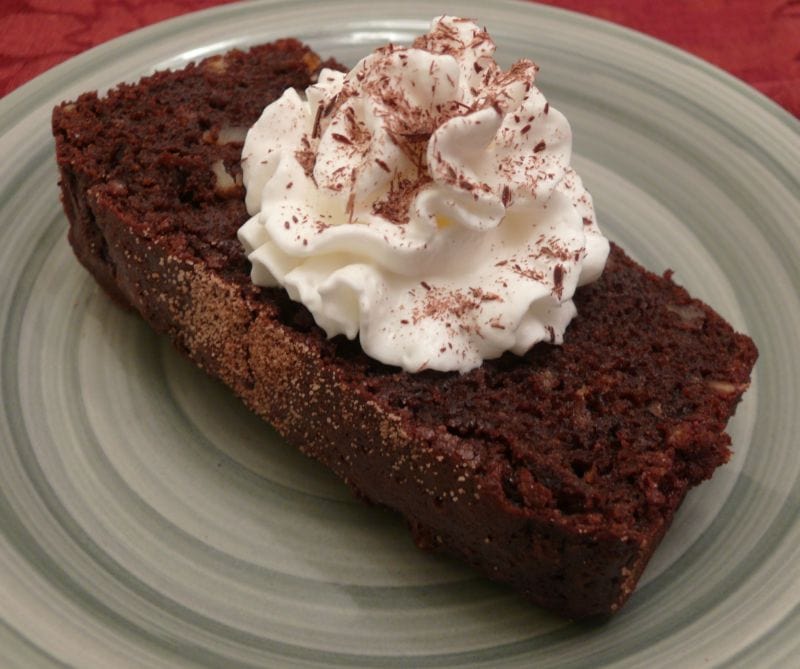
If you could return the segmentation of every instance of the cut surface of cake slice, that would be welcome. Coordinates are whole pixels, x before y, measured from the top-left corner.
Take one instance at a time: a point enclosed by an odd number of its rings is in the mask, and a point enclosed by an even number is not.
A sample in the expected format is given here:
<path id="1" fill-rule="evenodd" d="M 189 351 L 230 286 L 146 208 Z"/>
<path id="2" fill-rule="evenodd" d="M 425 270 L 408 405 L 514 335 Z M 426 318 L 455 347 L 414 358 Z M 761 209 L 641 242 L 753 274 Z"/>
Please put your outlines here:
<path id="1" fill-rule="evenodd" d="M 53 128 L 70 241 L 79 260 L 116 301 L 133 309 L 200 367 L 229 386 L 248 407 L 275 426 L 285 439 L 332 469 L 364 499 L 393 508 L 406 518 L 418 546 L 451 552 L 495 580 L 507 582 L 541 606 L 575 618 L 614 612 L 626 601 L 688 490 L 707 478 L 728 459 L 730 442 L 724 428 L 748 384 L 757 353 L 753 343 L 666 276 L 651 275 L 614 244 L 601 279 L 578 289 L 574 297 L 579 315 L 568 327 L 563 345 L 538 344 L 523 356 L 506 354 L 465 374 L 428 371 L 413 374 L 376 362 L 343 336 L 327 338 L 306 309 L 277 288 L 258 288 L 249 279 L 249 263 L 235 233 L 247 219 L 240 161 L 244 134 L 265 107 L 288 87 L 306 88 L 318 73 L 321 59 L 301 43 L 289 39 L 211 58 L 180 71 L 155 73 L 135 85 L 123 84 L 102 97 L 90 92 L 53 110 Z"/>

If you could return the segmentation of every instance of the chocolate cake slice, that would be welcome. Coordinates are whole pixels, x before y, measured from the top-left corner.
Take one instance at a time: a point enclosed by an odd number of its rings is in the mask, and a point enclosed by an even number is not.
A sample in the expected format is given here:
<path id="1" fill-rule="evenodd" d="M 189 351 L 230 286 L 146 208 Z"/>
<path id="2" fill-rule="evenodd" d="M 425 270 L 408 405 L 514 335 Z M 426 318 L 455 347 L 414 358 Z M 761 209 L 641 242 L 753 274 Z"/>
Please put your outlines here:
<path id="1" fill-rule="evenodd" d="M 320 67 L 320 58 L 295 40 L 284 41 L 214 57 L 180 71 L 156 73 L 135 85 L 121 85 L 102 98 L 91 92 L 54 109 L 53 121 L 64 208 L 70 223 L 69 238 L 78 258 L 116 301 L 135 310 L 199 366 L 228 385 L 251 409 L 274 425 L 287 440 L 332 469 L 362 497 L 403 513 L 419 546 L 454 553 L 493 579 L 509 583 L 541 606 L 575 618 L 615 612 L 629 596 L 687 492 L 728 459 L 730 440 L 723 430 L 747 385 L 757 354 L 754 344 L 669 279 L 648 273 L 614 245 L 602 278 L 576 292 L 579 315 L 569 327 L 563 345 L 538 344 L 523 357 L 507 354 L 466 374 L 426 371 L 413 375 L 366 358 L 356 342 L 324 336 L 304 307 L 289 300 L 282 290 L 255 287 L 236 231 L 247 218 L 239 163 L 244 132 L 286 87 L 306 88 Z"/>

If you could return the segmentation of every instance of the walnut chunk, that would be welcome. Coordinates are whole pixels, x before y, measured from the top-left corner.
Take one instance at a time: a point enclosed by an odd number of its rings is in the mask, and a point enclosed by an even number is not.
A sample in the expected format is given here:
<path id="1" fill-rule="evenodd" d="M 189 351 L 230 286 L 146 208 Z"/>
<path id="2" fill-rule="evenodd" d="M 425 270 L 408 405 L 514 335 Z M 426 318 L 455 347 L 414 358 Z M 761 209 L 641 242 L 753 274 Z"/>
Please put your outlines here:
<path id="1" fill-rule="evenodd" d="M 708 387 L 720 395 L 727 396 L 738 394 L 742 394 L 747 388 L 749 384 L 734 383 L 721 380 L 711 380 L 707 382 Z"/>
<path id="2" fill-rule="evenodd" d="M 228 63 L 224 56 L 219 55 L 217 56 L 213 56 L 206 60 L 203 64 L 204 69 L 209 72 L 217 74 L 222 74 L 227 71 Z"/>
<path id="3" fill-rule="evenodd" d="M 231 191 L 237 187 L 237 182 L 228 172 L 223 161 L 222 160 L 218 160 L 211 164 L 211 169 L 214 174 L 216 181 L 215 189 L 218 193 L 223 194 Z"/>
<path id="4" fill-rule="evenodd" d="M 108 193 L 114 196 L 124 196 L 128 194 L 128 188 L 126 184 L 116 179 L 113 179 L 107 183 L 107 189 Z"/>
<path id="5" fill-rule="evenodd" d="M 216 142 L 217 144 L 222 145 L 236 143 L 243 144 L 245 140 L 248 130 L 248 128 L 244 126 L 240 126 L 224 125 L 220 130 Z"/>
<path id="6" fill-rule="evenodd" d="M 688 322 L 694 321 L 705 318 L 705 312 L 698 306 L 694 304 L 669 304 L 665 306 L 670 311 L 678 315 L 683 321 Z"/>
<path id="7" fill-rule="evenodd" d="M 313 74 L 319 67 L 321 63 L 320 57 L 316 54 L 312 52 L 306 52 L 302 58 L 303 61 L 308 71 Z"/>

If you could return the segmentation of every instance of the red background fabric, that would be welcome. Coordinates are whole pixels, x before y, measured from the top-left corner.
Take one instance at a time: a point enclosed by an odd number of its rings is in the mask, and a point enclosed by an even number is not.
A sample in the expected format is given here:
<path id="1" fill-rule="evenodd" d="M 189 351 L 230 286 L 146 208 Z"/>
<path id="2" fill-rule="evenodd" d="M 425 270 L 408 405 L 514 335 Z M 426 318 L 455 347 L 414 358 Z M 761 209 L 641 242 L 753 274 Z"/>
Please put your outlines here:
<path id="1" fill-rule="evenodd" d="M 749 83 L 795 115 L 800 117 L 800 0 L 673 0 L 667 3 L 648 0 L 544 0 L 545 3 L 603 18 L 649 34 L 695 54 Z M 5 95 L 47 69 L 101 42 L 167 18 L 221 4 L 230 0 L 159 0 L 144 2 L 137 0 L 0 0 L 0 95 Z"/>

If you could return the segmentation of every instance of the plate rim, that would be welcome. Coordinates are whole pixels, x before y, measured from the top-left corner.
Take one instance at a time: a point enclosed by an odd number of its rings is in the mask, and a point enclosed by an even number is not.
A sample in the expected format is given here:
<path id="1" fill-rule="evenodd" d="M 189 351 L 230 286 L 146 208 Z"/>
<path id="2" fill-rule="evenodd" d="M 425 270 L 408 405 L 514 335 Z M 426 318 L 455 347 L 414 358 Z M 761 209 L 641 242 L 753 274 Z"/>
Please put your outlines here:
<path id="1" fill-rule="evenodd" d="M 7 115 L 23 106 L 28 99 L 41 96 L 44 88 L 61 79 L 62 73 L 77 72 L 96 59 L 112 54 L 122 45 L 128 51 L 152 39 L 153 28 L 174 29 L 175 25 L 181 24 L 181 30 L 188 30 L 194 21 L 204 21 L 241 10 L 268 11 L 275 6 L 286 4 L 283 0 L 271 0 L 265 3 L 237 3 L 215 7 L 184 15 L 142 28 L 97 46 L 62 63 L 35 78 L 10 94 L 0 101 L 0 142 L 8 129 L 3 125 Z M 653 44 L 673 55 L 678 54 L 695 68 L 700 67 L 725 84 L 759 103 L 763 110 L 785 125 L 787 130 L 797 132 L 800 128 L 800 121 L 776 103 L 744 82 L 714 65 L 667 43 L 639 32 L 599 19 L 567 10 L 546 5 L 534 5 L 543 11 L 569 14 L 583 22 L 605 24 L 611 31 L 620 35 L 633 35 L 644 44 Z M 499 5 L 516 9 L 527 4 L 516 0 L 503 0 Z M 306 0 L 309 4 L 320 0 Z M 37 109 L 49 103 L 43 102 Z M 9 127 L 14 128 L 15 122 Z M 1 618 L 0 623 L 6 624 Z"/>
<path id="2" fill-rule="evenodd" d="M 158 37 L 158 33 L 176 29 L 187 30 L 195 23 L 202 23 L 207 20 L 240 13 L 272 11 L 274 7 L 291 4 L 297 0 L 242 0 L 182 14 L 141 27 L 94 46 L 50 68 L 13 90 L 0 100 L 0 138 L 6 133 L 9 115 L 42 89 L 76 71 L 80 71 L 93 60 L 112 56 L 120 51 L 132 50 L 137 45 L 141 46 Z M 754 101 L 777 120 L 786 124 L 788 128 L 800 133 L 800 119 L 747 82 L 710 62 L 664 40 L 606 19 L 564 8 L 540 3 L 533 0 L 492 0 L 492 11 L 499 9 L 507 11 L 517 10 L 567 15 L 573 20 L 586 25 L 603 26 L 611 35 L 615 33 L 626 41 L 637 41 L 649 50 L 656 49 L 720 80 L 725 84 Z M 304 4 L 330 4 L 329 0 L 300 0 Z M 392 3 L 385 0 L 375 0 L 379 5 L 391 8 Z M 477 0 L 462 0 L 467 5 L 479 6 Z M 139 76 L 149 74 L 143 70 Z"/>

